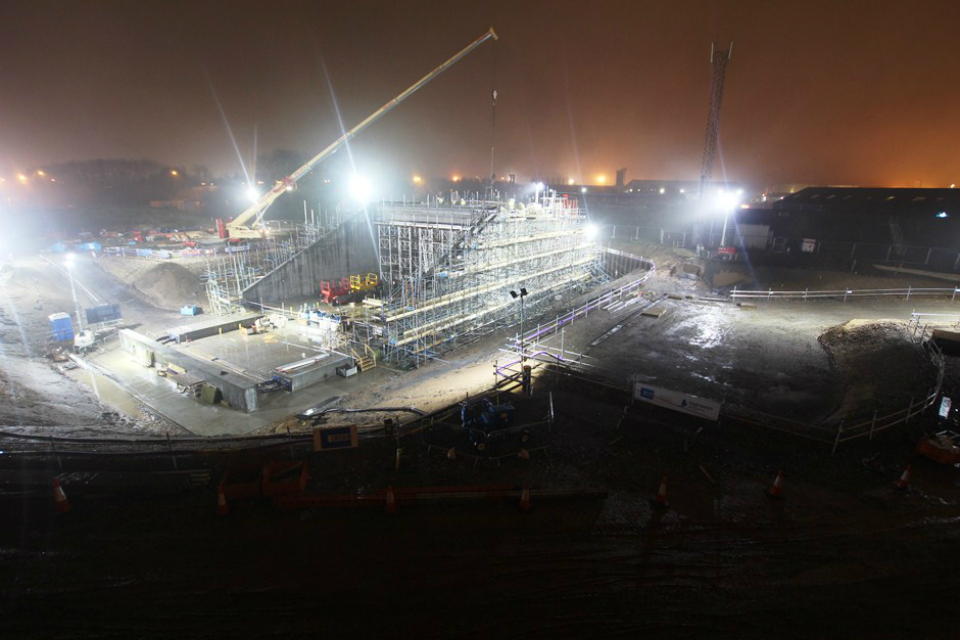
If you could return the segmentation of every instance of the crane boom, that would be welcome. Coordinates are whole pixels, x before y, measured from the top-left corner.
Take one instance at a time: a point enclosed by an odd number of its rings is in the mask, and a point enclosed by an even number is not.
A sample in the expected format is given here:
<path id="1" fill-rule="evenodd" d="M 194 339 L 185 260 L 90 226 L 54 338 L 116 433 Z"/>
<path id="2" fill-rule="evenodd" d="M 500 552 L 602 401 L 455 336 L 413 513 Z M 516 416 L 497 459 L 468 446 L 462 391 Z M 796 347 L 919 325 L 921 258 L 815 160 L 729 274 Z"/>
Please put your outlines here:
<path id="1" fill-rule="evenodd" d="M 272 188 L 252 205 L 226 225 L 228 232 L 249 231 L 244 225 L 254 217 L 260 217 L 285 191 L 292 190 L 295 184 L 321 162 L 332 154 L 367 127 L 375 122 L 429 82 L 489 39 L 497 40 L 498 36 L 492 28 L 398 95 L 344 134 L 290 175 Z"/>

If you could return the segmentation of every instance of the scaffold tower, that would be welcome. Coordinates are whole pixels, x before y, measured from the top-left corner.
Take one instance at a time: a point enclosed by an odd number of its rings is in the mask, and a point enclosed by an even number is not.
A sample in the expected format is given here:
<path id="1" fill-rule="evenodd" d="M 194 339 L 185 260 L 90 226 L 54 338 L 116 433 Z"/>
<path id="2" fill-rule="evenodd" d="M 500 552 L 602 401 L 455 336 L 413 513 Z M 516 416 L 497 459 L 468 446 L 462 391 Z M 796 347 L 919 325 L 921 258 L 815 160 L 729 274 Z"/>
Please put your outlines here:
<path id="1" fill-rule="evenodd" d="M 453 347 L 518 321 L 521 310 L 508 291 L 523 286 L 529 293 L 525 303 L 529 318 L 561 294 L 588 285 L 602 275 L 599 248 L 591 237 L 591 230 L 575 199 L 550 195 L 541 195 L 533 202 L 522 204 L 479 200 L 452 205 L 383 206 L 377 228 L 381 280 L 384 286 L 383 300 L 375 324 L 385 359 L 400 364 L 417 365 Z"/>

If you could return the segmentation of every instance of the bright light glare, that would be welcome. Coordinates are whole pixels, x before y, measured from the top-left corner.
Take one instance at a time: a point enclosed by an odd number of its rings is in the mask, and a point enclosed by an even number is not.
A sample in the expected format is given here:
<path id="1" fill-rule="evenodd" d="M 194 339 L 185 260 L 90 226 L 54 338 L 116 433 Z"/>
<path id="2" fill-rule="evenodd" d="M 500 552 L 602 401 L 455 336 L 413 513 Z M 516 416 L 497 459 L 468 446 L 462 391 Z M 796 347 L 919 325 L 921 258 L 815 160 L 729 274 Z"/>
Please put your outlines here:
<path id="1" fill-rule="evenodd" d="M 575 183 L 575 182 L 574 178 L 568 178 L 567 183 L 569 185 L 574 185 Z"/>
<path id="2" fill-rule="evenodd" d="M 666 191 L 664 187 L 660 187 L 662 188 L 659 188 L 659 194 L 665 194 L 665 190 Z"/>
<path id="3" fill-rule="evenodd" d="M 737 207 L 740 200 L 740 196 L 737 192 L 729 191 L 721 191 L 718 196 L 718 201 L 723 209 L 733 209 Z"/>
<path id="4" fill-rule="evenodd" d="M 456 183 L 457 182 L 458 182 L 462 179 L 460 175 L 453 175 L 452 177 L 452 181 Z"/>
<path id="5" fill-rule="evenodd" d="M 365 204 L 370 201 L 372 193 L 372 185 L 369 180 L 361 176 L 354 174 L 349 178 L 348 187 L 351 195 L 355 200 L 361 204 Z"/>
<path id="6" fill-rule="evenodd" d="M 582 187 L 581 188 L 581 193 L 586 194 L 588 190 L 586 186 Z"/>
<path id="7" fill-rule="evenodd" d="M 258 191 L 253 187 L 251 186 L 247 188 L 247 194 L 251 202 L 255 202 L 259 199 L 260 195 Z"/>
<path id="8" fill-rule="evenodd" d="M 935 215 L 937 216 L 935 217 L 942 218 L 940 219 L 949 217 L 947 216 L 949 215 L 945 212 L 941 212 Z"/>
<path id="9" fill-rule="evenodd" d="M 598 183 L 602 185 L 606 183 L 607 178 L 605 175 L 601 174 L 599 175 L 598 175 L 596 179 Z"/>
<path id="10" fill-rule="evenodd" d="M 599 233 L 599 229 L 596 224 L 591 223 L 586 225 L 585 230 L 585 235 L 588 240 L 592 240 L 596 238 Z"/>
<path id="11" fill-rule="evenodd" d="M 71 252 L 72 253 L 67 253 L 65 256 L 65 263 L 67 267 L 67 268 L 71 268 L 73 266 L 75 259 L 75 254 Z"/>
<path id="12" fill-rule="evenodd" d="M 19 174 L 18 176 L 18 180 L 22 183 L 26 183 L 27 181 L 27 176 L 23 174 Z"/>
<path id="13" fill-rule="evenodd" d="M 170 175 L 174 177 L 175 177 L 179 176 L 179 172 L 177 170 L 173 169 L 170 171 Z"/>
<path id="14" fill-rule="evenodd" d="M 423 180 L 421 176 L 417 175 L 412 176 L 412 181 L 416 184 L 421 184 Z"/>
<path id="15" fill-rule="evenodd" d="M 37 173 L 40 176 L 44 176 L 46 175 L 44 171 L 42 170 L 38 170 Z"/>

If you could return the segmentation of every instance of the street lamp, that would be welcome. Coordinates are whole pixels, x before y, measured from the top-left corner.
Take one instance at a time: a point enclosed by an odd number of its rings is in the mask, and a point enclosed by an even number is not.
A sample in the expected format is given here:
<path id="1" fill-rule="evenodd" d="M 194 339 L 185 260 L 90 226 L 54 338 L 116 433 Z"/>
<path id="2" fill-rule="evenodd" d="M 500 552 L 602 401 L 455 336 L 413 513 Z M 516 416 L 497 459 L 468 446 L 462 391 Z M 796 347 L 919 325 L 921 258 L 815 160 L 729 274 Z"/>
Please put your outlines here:
<path id="1" fill-rule="evenodd" d="M 72 271 L 75 257 L 73 253 L 67 253 L 65 262 L 67 269 L 71 287 L 71 291 L 77 317 L 79 332 L 82 332 L 84 328 L 80 307 L 77 296 Z"/>
<path id="2" fill-rule="evenodd" d="M 525 361 L 524 338 L 523 328 L 524 318 L 524 299 L 528 293 L 525 288 L 520 288 L 519 292 L 512 290 L 509 292 L 513 299 L 519 298 L 520 302 L 520 330 L 519 345 L 521 356 L 521 361 Z"/>

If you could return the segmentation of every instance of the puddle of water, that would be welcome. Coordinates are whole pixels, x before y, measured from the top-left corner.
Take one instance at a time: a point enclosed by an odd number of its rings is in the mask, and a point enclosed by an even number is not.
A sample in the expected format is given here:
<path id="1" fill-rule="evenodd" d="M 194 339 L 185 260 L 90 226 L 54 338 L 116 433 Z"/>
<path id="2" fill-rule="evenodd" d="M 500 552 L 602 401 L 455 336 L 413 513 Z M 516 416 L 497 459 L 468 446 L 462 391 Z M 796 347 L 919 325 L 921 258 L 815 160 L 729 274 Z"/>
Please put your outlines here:
<path id="1" fill-rule="evenodd" d="M 149 418 L 140 409 L 141 405 L 140 401 L 130 395 L 111 380 L 98 373 L 83 369 L 76 369 L 68 372 L 70 377 L 90 389 L 100 402 L 119 412 L 136 419 L 144 419 Z"/>

